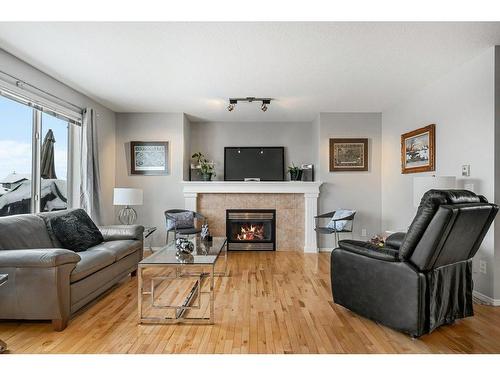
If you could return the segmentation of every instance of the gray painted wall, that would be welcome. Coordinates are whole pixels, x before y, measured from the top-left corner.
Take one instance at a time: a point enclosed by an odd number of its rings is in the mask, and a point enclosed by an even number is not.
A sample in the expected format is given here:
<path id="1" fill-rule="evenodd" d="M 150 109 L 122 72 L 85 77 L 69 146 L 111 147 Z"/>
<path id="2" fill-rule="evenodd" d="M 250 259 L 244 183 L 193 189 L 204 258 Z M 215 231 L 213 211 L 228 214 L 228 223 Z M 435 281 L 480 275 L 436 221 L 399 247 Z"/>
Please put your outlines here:
<path id="1" fill-rule="evenodd" d="M 382 113 L 382 224 L 384 228 L 404 229 L 410 224 L 416 210 L 413 206 L 413 179 L 415 175 L 401 175 L 400 156 L 400 136 L 404 133 L 432 123 L 436 123 L 436 170 L 435 175 L 456 175 L 460 186 L 465 182 L 474 182 L 475 192 L 484 195 L 492 202 L 495 197 L 495 178 L 494 159 L 495 151 L 494 102 L 494 49 L 492 48 L 427 87 L 411 98 Z M 475 289 L 492 298 L 494 294 L 494 241 L 493 230 L 490 231 L 474 260 L 483 259 L 488 262 L 487 275 L 479 274 L 474 266 Z M 461 177 L 461 164 L 471 164 L 471 176 L 465 180 Z"/>
<path id="2" fill-rule="evenodd" d="M 101 202 L 102 224 L 110 224 L 114 222 L 114 208 L 112 204 L 112 196 L 115 179 L 115 116 L 114 112 L 75 90 L 65 85 L 5 51 L 0 49 L 0 66 L 2 70 L 54 95 L 64 99 L 81 107 L 91 107 L 95 109 L 97 116 L 98 129 L 97 130 L 100 159 L 101 183 Z"/>
<path id="3" fill-rule="evenodd" d="M 317 168 L 317 151 L 318 147 L 317 140 L 318 129 L 310 122 L 229 122 L 203 123 L 191 123 L 190 145 L 191 153 L 201 151 L 209 159 L 216 163 L 216 180 L 223 180 L 224 150 L 224 146 L 285 146 L 285 167 L 293 162 L 297 165 L 313 163 Z"/>
<path id="4" fill-rule="evenodd" d="M 216 162 L 217 180 L 223 180 L 224 146 L 286 146 L 285 161 L 288 166 L 292 161 L 296 164 L 311 163 L 315 165 L 316 180 L 324 182 L 318 204 L 320 213 L 341 207 L 358 209 L 356 220 L 356 237 L 361 238 L 361 228 L 366 228 L 368 237 L 380 232 L 381 209 L 380 172 L 381 155 L 380 150 L 381 128 L 381 115 L 377 113 L 322 113 L 313 122 L 279 122 L 247 123 L 243 122 L 229 123 L 192 123 L 190 137 L 191 153 L 200 151 Z M 328 139 L 332 137 L 369 137 L 370 165 L 368 172 L 329 173 Z M 319 236 L 319 247 L 332 249 L 334 245 L 332 236 Z"/>
<path id="5" fill-rule="evenodd" d="M 190 159 L 191 159 L 190 147 L 191 129 L 191 123 L 186 115 L 184 113 L 183 118 L 183 159 L 184 157 L 183 164 L 183 180 L 189 180 Z"/>
<path id="6" fill-rule="evenodd" d="M 116 136 L 116 187 L 143 188 L 144 200 L 143 206 L 134 207 L 138 213 L 138 222 L 146 226 L 157 226 L 158 230 L 154 235 L 152 246 L 159 246 L 165 243 L 165 226 L 164 211 L 168 209 L 185 207 L 182 191 L 182 185 L 184 165 L 183 161 L 185 148 L 184 139 L 184 114 L 180 113 L 163 114 L 159 113 L 118 113 L 117 117 Z M 165 176 L 143 176 L 130 174 L 130 141 L 169 141 L 169 174 Z M 116 213 L 121 208 L 117 206 Z"/>
<path id="7" fill-rule="evenodd" d="M 356 209 L 357 213 L 355 217 L 354 238 L 366 240 L 381 232 L 381 113 L 323 113 L 319 115 L 320 169 L 319 180 L 323 181 L 318 207 L 320 213 L 328 212 L 338 208 Z M 329 172 L 329 138 L 368 138 L 369 158 L 369 167 L 367 172 Z M 319 237 L 319 248 L 333 249 L 334 244 L 333 237 L 323 235 Z M 367 231 L 366 237 L 360 236 L 363 228 Z M 343 235 L 342 238 L 350 238 L 349 236 Z"/>

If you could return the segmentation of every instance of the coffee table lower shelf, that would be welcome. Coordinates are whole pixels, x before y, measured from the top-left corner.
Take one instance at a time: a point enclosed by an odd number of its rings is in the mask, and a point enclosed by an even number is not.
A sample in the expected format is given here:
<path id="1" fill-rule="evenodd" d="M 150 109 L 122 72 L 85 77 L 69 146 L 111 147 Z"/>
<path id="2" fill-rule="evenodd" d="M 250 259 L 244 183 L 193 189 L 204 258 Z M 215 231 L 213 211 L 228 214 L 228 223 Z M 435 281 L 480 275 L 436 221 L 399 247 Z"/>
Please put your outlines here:
<path id="1" fill-rule="evenodd" d="M 225 276 L 225 273 L 215 273 L 215 266 L 199 265 L 205 269 L 210 266 L 210 272 L 183 272 L 183 266 L 151 265 L 139 265 L 138 274 L 138 307 L 139 317 L 138 322 L 142 324 L 178 324 L 182 323 L 189 324 L 214 324 L 214 302 L 215 298 L 214 291 L 214 282 L 215 276 Z M 196 278 L 195 282 L 184 301 L 180 305 L 160 304 L 155 302 L 155 291 L 158 281 L 186 279 L 187 278 Z M 150 308 L 157 310 L 161 309 L 168 310 L 175 310 L 175 317 L 149 317 L 144 315 L 143 297 L 146 295 L 150 296 Z M 161 268 L 166 269 L 170 269 L 171 272 L 164 275 L 159 275 L 152 277 L 149 290 L 144 291 L 144 280 L 143 273 L 146 268 Z M 186 313 L 190 310 L 202 308 L 201 295 L 209 295 L 209 317 L 185 317 Z M 203 291 L 205 281 L 209 281 L 209 291 Z M 189 267 L 196 267 L 197 265 L 190 264 Z"/>

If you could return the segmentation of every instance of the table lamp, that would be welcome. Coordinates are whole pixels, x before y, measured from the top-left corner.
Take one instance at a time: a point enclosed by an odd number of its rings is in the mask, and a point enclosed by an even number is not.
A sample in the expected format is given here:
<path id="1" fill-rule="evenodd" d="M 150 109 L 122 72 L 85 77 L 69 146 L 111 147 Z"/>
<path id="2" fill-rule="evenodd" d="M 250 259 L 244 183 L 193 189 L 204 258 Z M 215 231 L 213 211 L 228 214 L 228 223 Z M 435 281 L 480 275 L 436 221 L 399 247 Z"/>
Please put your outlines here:
<path id="1" fill-rule="evenodd" d="M 423 195 L 429 190 L 434 189 L 441 190 L 452 189 L 456 188 L 456 176 L 423 176 L 421 177 L 414 177 L 413 182 L 413 201 L 414 207 L 418 208 Z"/>
<path id="2" fill-rule="evenodd" d="M 116 206 L 126 206 L 119 211 L 118 218 L 120 222 L 125 225 L 130 225 L 135 223 L 137 218 L 137 214 L 135 210 L 130 206 L 143 204 L 143 193 L 142 189 L 126 188 L 114 188 L 114 195 L 113 204 Z"/>

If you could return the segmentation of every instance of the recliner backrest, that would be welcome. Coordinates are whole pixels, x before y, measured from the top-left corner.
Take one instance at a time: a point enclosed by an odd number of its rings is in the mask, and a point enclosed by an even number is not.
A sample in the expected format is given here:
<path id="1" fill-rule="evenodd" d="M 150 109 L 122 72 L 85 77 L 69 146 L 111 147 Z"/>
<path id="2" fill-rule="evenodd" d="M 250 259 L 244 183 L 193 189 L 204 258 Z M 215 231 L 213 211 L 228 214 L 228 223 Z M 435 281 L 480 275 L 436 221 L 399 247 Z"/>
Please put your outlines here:
<path id="1" fill-rule="evenodd" d="M 469 259 L 476 253 L 498 210 L 497 205 L 489 204 L 485 198 L 465 190 L 429 190 L 423 197 L 417 212 L 400 249 L 400 258 L 409 261 L 422 271 L 464 260 Z"/>
<path id="2" fill-rule="evenodd" d="M 412 263 L 420 270 L 425 271 L 442 266 L 464 261 L 471 258 L 475 255 L 489 228 L 498 210 L 496 206 L 484 203 L 470 203 L 468 204 L 446 205 L 440 206 L 433 219 L 415 249 L 409 260 Z"/>

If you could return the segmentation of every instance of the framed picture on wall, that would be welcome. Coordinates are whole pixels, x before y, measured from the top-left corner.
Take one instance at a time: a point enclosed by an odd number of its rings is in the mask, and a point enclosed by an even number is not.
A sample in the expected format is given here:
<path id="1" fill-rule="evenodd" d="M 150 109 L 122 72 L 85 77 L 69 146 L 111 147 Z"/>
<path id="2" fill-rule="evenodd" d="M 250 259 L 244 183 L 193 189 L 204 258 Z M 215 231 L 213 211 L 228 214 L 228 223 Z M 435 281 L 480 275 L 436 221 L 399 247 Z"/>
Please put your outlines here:
<path id="1" fill-rule="evenodd" d="M 435 171 L 435 123 L 424 127 L 401 135 L 401 156 L 402 172 L 403 174 L 424 172 Z"/>
<path id="2" fill-rule="evenodd" d="M 131 174 L 140 175 L 164 175 L 168 174 L 168 142 L 159 141 L 157 142 L 147 142 L 133 141 L 131 144 Z"/>
<path id="3" fill-rule="evenodd" d="M 368 171 L 368 138 L 332 138 L 330 141 L 330 172 L 351 171 Z"/>

